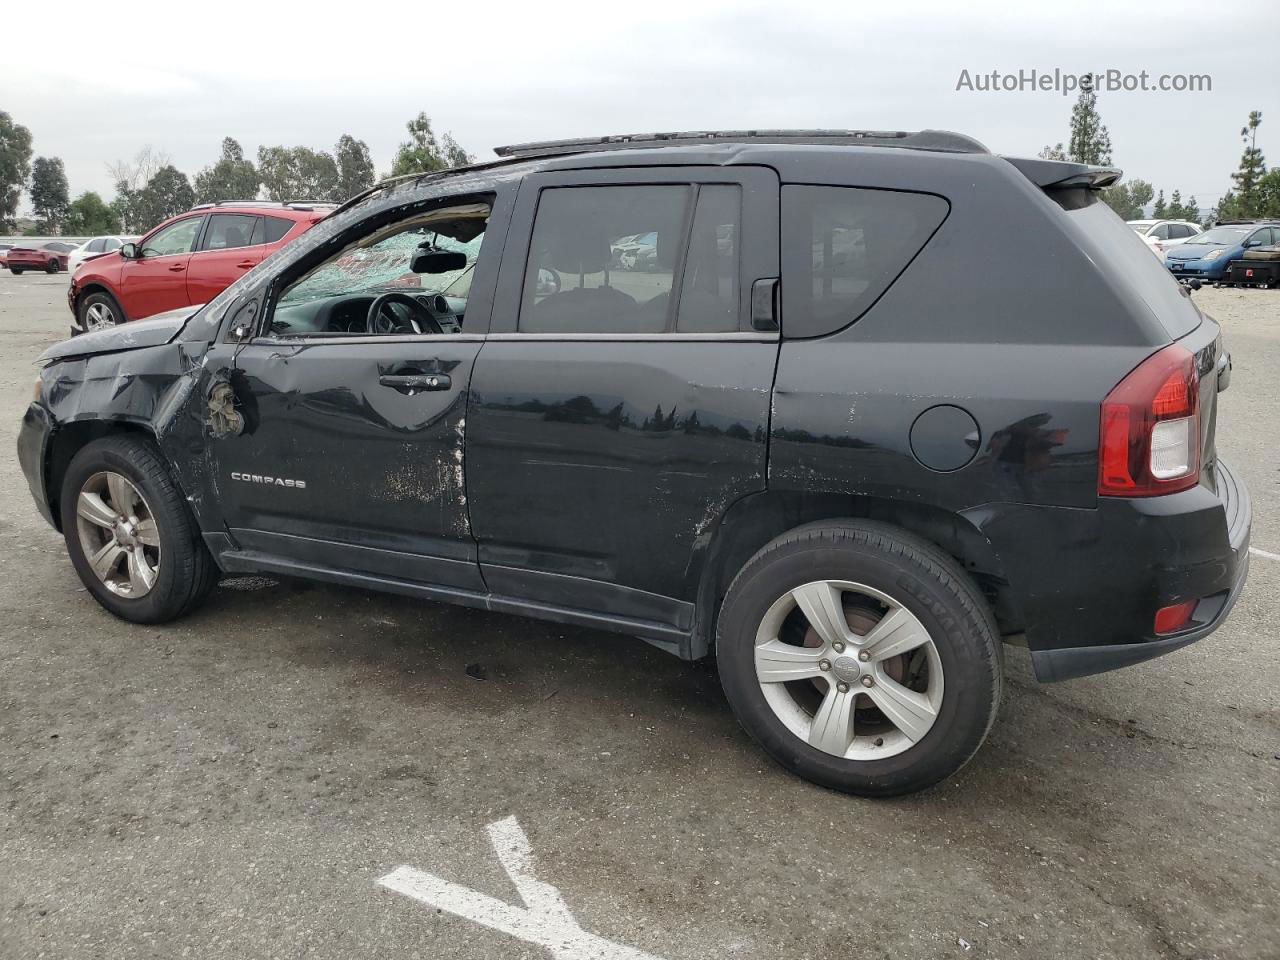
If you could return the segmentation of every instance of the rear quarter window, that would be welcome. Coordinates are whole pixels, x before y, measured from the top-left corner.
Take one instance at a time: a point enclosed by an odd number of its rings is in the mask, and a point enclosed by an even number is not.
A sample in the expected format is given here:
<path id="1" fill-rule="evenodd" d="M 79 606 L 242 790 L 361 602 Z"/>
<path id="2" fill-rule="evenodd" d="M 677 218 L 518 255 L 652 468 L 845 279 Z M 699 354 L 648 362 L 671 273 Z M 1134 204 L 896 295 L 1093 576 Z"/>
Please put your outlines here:
<path id="1" fill-rule="evenodd" d="M 781 255 L 782 287 L 782 332 L 789 338 L 827 335 L 857 320 L 872 306 L 917 255 L 948 214 L 949 204 L 944 198 L 929 194 L 842 187 L 791 185 L 782 188 Z"/>
<path id="2" fill-rule="evenodd" d="M 295 224 L 293 220 L 270 216 L 264 216 L 264 223 L 265 237 L 263 241 L 268 244 L 275 243 L 288 234 Z"/>

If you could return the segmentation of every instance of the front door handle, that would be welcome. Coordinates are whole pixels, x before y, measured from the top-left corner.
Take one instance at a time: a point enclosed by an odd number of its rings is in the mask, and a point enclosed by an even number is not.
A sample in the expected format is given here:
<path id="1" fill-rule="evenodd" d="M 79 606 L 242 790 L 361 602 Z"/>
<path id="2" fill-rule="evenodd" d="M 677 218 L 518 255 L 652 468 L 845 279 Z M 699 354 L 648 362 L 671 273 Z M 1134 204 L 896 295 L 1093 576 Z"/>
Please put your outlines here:
<path id="1" fill-rule="evenodd" d="M 431 373 L 407 373 L 403 374 L 385 374 L 380 376 L 379 380 L 380 384 L 411 395 L 419 391 L 443 391 L 451 388 L 451 379 L 447 374 Z"/>
<path id="2" fill-rule="evenodd" d="M 255 261 L 246 259 L 236 264 L 236 267 L 240 269 L 249 269 L 255 266 Z"/>
<path id="3" fill-rule="evenodd" d="M 172 272 L 179 272 L 185 269 L 185 264 L 174 264 L 170 265 L 168 269 Z"/>

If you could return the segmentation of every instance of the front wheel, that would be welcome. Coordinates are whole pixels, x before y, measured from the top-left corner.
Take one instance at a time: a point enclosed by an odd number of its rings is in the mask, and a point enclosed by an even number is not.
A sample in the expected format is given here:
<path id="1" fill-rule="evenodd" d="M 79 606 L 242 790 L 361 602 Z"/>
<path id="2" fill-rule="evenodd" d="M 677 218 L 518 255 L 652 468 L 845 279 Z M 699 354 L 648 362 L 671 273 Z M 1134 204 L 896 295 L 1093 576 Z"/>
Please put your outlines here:
<path id="1" fill-rule="evenodd" d="M 10 268 L 12 275 L 20 275 L 24 272 L 24 268 L 12 267 Z"/>
<path id="2" fill-rule="evenodd" d="M 218 571 L 187 505 L 154 446 L 138 436 L 112 436 L 89 443 L 75 455 L 65 474 L 59 503 L 63 532 L 71 562 L 87 589 L 102 606 L 119 618 L 140 623 L 161 623 L 181 616 L 200 603 L 216 584 Z"/>
<path id="3" fill-rule="evenodd" d="M 716 645 L 722 684 L 734 712 L 746 730 L 783 766 L 821 785 L 864 796 L 889 796 L 921 790 L 959 770 L 981 746 L 998 710 L 1002 679 L 999 640 L 991 613 L 978 589 L 955 561 L 929 543 L 888 525 L 861 521 L 830 521 L 797 528 L 760 550 L 736 577 L 723 602 Z"/>
<path id="4" fill-rule="evenodd" d="M 95 291 L 83 297 L 77 310 L 81 331 L 91 332 L 112 327 L 123 321 L 123 312 L 113 297 L 109 294 L 102 291 Z"/>
<path id="5" fill-rule="evenodd" d="M 59 272 L 59 265 L 58 260 L 54 259 L 47 262 L 46 267 L 46 272 L 50 274 L 55 274 Z"/>

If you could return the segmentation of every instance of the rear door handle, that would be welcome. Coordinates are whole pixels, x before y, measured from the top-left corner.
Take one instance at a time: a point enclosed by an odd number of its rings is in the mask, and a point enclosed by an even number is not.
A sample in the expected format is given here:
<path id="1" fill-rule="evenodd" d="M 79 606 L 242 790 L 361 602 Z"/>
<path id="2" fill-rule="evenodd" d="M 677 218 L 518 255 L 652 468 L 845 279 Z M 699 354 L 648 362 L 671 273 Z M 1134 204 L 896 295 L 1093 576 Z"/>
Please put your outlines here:
<path id="1" fill-rule="evenodd" d="M 179 272 L 185 269 L 185 264 L 174 264 L 170 265 L 168 269 L 172 272 Z"/>
<path id="2" fill-rule="evenodd" d="M 410 395 L 419 391 L 443 391 L 451 388 L 451 379 L 447 374 L 429 373 L 408 373 L 404 374 L 385 374 L 380 376 L 379 383 Z"/>
<path id="3" fill-rule="evenodd" d="M 255 261 L 246 259 L 236 264 L 236 267 L 240 269 L 247 269 L 251 268 L 255 265 Z"/>

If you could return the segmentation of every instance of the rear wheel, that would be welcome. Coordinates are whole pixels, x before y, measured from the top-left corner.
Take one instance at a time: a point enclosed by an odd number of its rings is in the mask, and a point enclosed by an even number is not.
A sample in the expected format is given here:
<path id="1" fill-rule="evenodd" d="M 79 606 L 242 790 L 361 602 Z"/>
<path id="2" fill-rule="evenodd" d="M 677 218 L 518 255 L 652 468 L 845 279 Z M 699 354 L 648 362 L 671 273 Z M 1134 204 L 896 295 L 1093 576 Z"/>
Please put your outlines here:
<path id="1" fill-rule="evenodd" d="M 783 766 L 821 785 L 866 796 L 888 796 L 922 789 L 954 773 L 969 760 L 984 740 L 998 708 L 1002 676 L 998 635 L 981 593 L 954 560 L 929 543 L 888 525 L 856 521 L 832 521 L 797 528 L 761 550 L 733 581 L 722 607 L 717 645 L 722 684 L 735 714 L 750 734 Z"/>
<path id="2" fill-rule="evenodd" d="M 46 272 L 50 274 L 56 274 L 59 270 L 59 262 L 55 259 L 50 259 L 46 265 Z"/>
<path id="3" fill-rule="evenodd" d="M 14 267 L 10 267 L 11 272 L 15 275 L 20 275 L 24 272 L 24 268 Z"/>
<path id="4" fill-rule="evenodd" d="M 87 444 L 71 461 L 63 482 L 60 504 L 64 537 L 73 566 L 88 590 L 103 607 L 122 619 L 143 623 L 165 622 L 182 615 L 200 603 L 216 584 L 218 571 L 201 538 L 195 521 L 154 446 L 141 438 L 116 435 Z"/>

